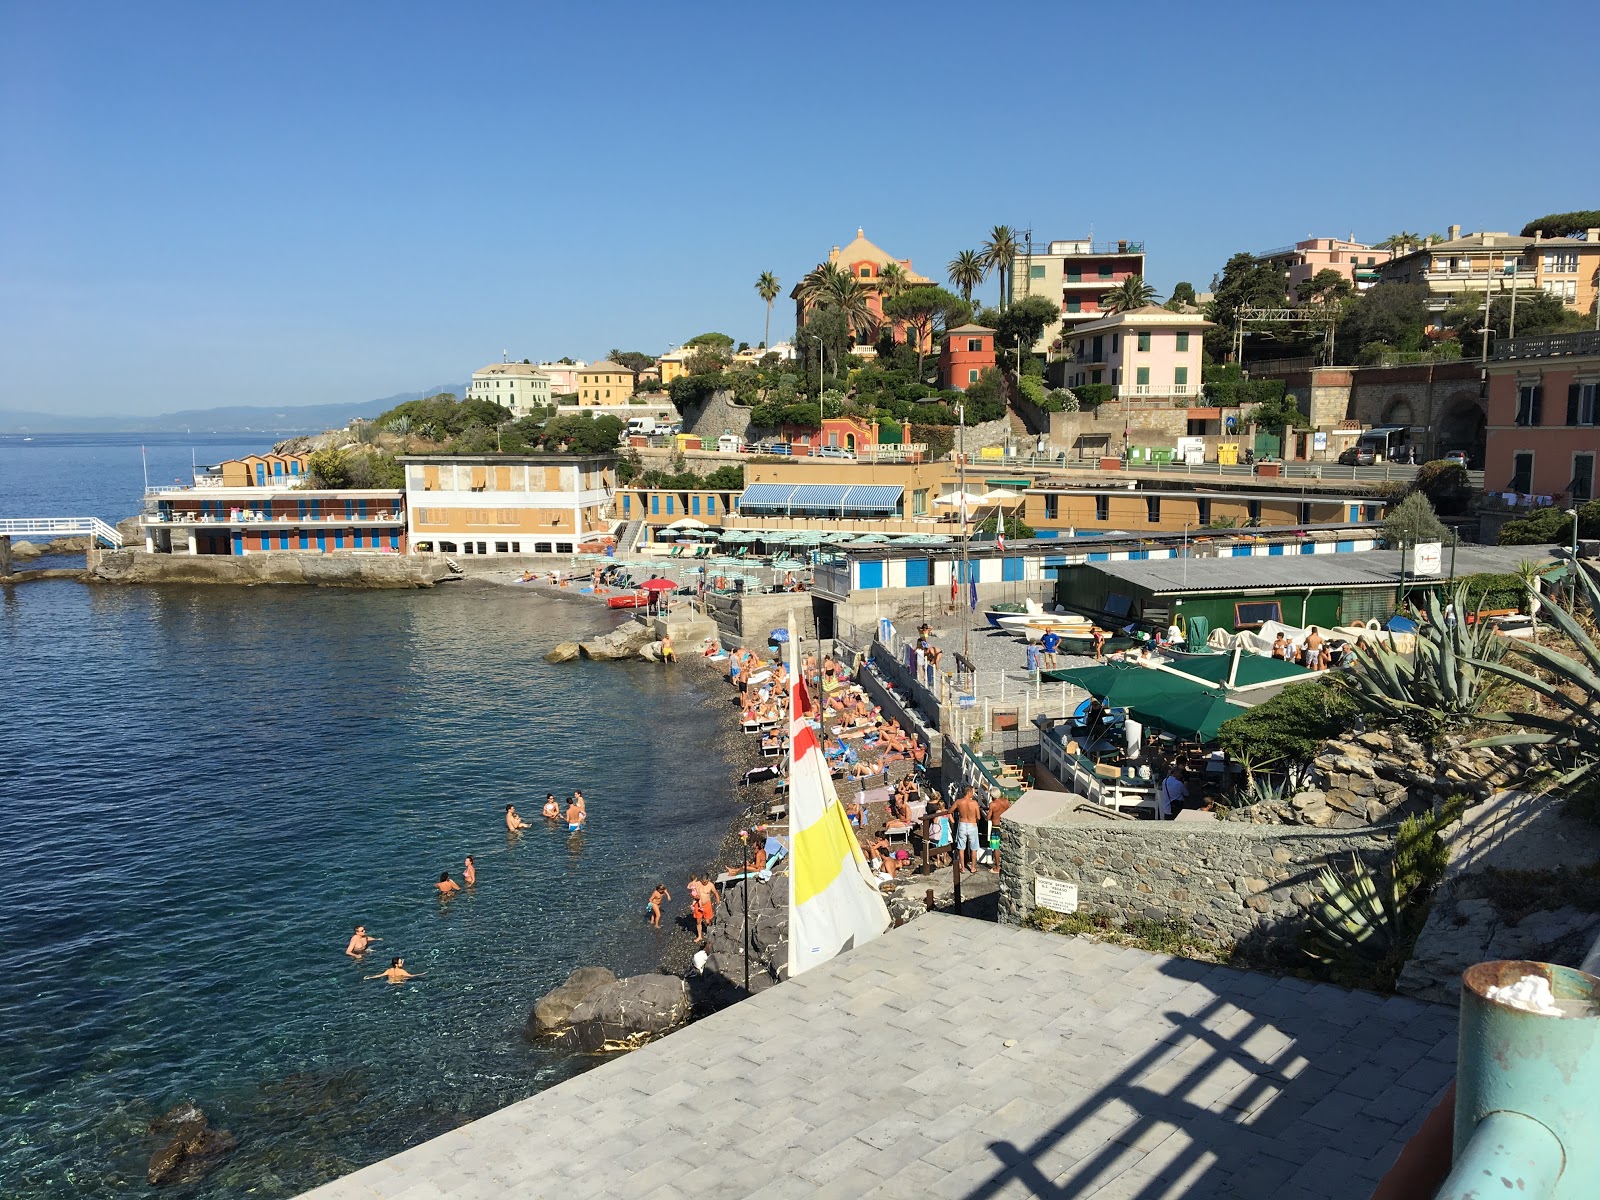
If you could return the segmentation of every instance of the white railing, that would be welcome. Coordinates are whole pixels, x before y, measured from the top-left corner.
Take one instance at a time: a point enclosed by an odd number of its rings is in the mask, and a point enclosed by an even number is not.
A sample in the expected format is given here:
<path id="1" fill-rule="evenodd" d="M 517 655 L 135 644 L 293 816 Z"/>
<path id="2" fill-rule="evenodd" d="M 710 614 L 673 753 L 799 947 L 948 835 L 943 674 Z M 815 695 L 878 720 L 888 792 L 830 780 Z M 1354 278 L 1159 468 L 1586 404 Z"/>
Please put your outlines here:
<path id="1" fill-rule="evenodd" d="M 261 515 L 246 510 L 224 516 L 210 513 L 196 513 L 147 514 L 142 518 L 145 525 L 248 525 L 341 526 L 379 524 L 402 524 L 406 521 L 404 512 L 381 512 L 364 516 L 327 515 L 313 516 L 286 515 Z"/>
<path id="2" fill-rule="evenodd" d="M 67 517 L 63 518 L 22 518 L 0 519 L 0 536 L 28 539 L 37 538 L 51 539 L 78 536 L 87 536 L 104 541 L 116 549 L 123 546 L 122 535 L 113 527 L 98 517 Z"/>

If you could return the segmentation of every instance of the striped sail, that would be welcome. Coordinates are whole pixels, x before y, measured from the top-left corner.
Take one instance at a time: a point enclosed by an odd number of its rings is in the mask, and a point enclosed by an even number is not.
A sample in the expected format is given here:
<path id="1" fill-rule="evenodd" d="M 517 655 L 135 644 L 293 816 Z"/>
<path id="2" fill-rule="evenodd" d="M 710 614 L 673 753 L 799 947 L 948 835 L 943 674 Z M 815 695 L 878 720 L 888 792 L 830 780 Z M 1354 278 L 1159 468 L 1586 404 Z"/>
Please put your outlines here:
<path id="1" fill-rule="evenodd" d="M 791 850 L 788 945 L 788 975 L 792 977 L 835 956 L 842 951 L 875 938 L 890 926 L 890 917 L 862 853 L 854 831 L 834 789 L 818 734 L 806 720 L 811 703 L 800 668 L 796 625 L 792 612 L 789 619 L 790 705 L 790 762 L 789 779 Z"/>

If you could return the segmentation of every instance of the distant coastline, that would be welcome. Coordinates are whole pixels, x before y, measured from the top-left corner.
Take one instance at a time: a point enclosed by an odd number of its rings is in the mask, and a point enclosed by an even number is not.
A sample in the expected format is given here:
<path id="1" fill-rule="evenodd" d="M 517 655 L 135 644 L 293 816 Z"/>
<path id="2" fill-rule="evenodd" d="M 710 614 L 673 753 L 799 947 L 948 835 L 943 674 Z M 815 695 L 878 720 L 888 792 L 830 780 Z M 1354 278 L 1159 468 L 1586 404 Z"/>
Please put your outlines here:
<path id="1" fill-rule="evenodd" d="M 27 436 L 71 434 L 155 433 L 291 435 L 313 429 L 343 428 L 353 419 L 370 419 L 401 403 L 443 392 L 464 393 L 464 384 L 442 384 L 434 387 L 361 402 L 286 406 L 222 406 L 206 409 L 177 411 L 147 416 L 108 414 L 78 417 L 37 411 L 0 409 L 0 436 Z"/>

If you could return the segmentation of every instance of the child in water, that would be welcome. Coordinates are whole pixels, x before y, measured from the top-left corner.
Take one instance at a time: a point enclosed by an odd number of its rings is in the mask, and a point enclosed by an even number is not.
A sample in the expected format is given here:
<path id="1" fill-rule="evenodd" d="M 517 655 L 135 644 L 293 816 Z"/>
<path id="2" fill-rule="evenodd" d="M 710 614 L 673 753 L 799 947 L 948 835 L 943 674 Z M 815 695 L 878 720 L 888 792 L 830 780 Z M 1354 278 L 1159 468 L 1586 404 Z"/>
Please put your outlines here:
<path id="1" fill-rule="evenodd" d="M 661 902 L 666 901 L 671 901 L 670 893 L 663 884 L 658 883 L 650 896 L 648 905 L 651 916 L 650 924 L 654 928 L 659 928 L 661 920 Z"/>

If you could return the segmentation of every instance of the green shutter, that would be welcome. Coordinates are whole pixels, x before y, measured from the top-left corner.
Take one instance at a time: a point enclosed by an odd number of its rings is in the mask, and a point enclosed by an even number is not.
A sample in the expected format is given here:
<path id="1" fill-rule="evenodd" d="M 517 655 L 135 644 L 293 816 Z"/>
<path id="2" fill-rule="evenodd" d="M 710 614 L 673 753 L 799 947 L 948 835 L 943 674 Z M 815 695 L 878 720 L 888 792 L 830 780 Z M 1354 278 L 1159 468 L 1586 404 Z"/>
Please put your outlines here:
<path id="1" fill-rule="evenodd" d="M 1190 334 L 1186 331 L 1179 331 L 1176 336 L 1177 341 L 1176 348 L 1179 351 L 1187 351 L 1189 348 L 1189 340 Z"/>
<path id="2" fill-rule="evenodd" d="M 1566 425 L 1573 426 L 1578 424 L 1580 388 L 1579 383 L 1570 383 L 1568 391 Z"/>
<path id="3" fill-rule="evenodd" d="M 1136 384 L 1141 385 L 1148 385 L 1150 381 L 1150 369 L 1147 367 L 1138 367 L 1136 373 Z"/>
<path id="4" fill-rule="evenodd" d="M 1147 331 L 1138 333 L 1137 347 L 1139 351 L 1149 351 L 1151 346 L 1151 334 Z"/>
<path id="5" fill-rule="evenodd" d="M 1187 367 L 1175 367 L 1174 376 L 1174 383 L 1180 385 L 1187 385 L 1188 370 Z"/>

